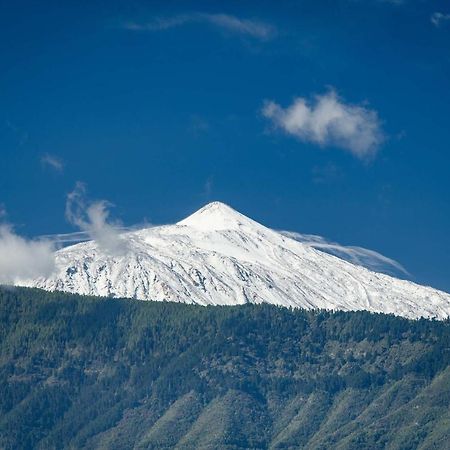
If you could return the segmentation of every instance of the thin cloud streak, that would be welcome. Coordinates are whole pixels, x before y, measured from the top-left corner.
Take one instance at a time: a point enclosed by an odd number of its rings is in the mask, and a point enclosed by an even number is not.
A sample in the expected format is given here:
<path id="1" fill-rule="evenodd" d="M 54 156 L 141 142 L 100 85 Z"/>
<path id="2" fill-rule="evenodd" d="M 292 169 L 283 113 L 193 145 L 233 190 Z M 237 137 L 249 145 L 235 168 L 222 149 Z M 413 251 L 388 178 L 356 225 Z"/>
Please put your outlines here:
<path id="1" fill-rule="evenodd" d="M 43 155 L 42 155 L 40 160 L 42 165 L 45 166 L 49 167 L 53 169 L 58 172 L 62 172 L 64 168 L 64 165 L 61 159 L 53 155 L 47 153 Z"/>
<path id="2" fill-rule="evenodd" d="M 125 23 L 123 28 L 133 31 L 162 31 L 191 23 L 201 23 L 213 25 L 215 27 L 242 36 L 247 36 L 264 41 L 269 40 L 276 36 L 277 32 L 276 28 L 272 25 L 255 19 L 244 19 L 231 15 L 220 13 L 215 14 L 205 13 L 192 13 L 188 14 L 182 14 L 169 17 L 164 17 L 156 18 L 151 21 L 146 23 L 130 22 Z"/>
<path id="3" fill-rule="evenodd" d="M 410 273 L 398 262 L 375 251 L 356 246 L 345 246 L 335 242 L 326 239 L 320 236 L 287 231 L 278 231 L 283 235 L 316 249 L 335 256 L 339 258 L 347 261 L 353 264 L 363 266 L 372 271 L 379 272 L 398 277 L 411 277 Z"/>
<path id="4" fill-rule="evenodd" d="M 262 109 L 262 115 L 271 122 L 275 129 L 279 129 L 286 133 L 304 142 L 310 142 L 321 147 L 334 146 L 348 151 L 358 158 L 367 160 L 373 158 L 384 140 L 381 124 L 377 112 L 363 106 L 346 103 L 332 90 L 327 93 L 316 96 L 312 102 L 302 97 L 296 98 L 290 106 L 284 108 L 273 101 L 266 101 Z"/>
<path id="5" fill-rule="evenodd" d="M 77 232 L 65 233 L 60 233 L 44 235 L 40 236 L 39 239 L 47 240 L 54 243 L 59 247 L 64 246 L 71 244 L 79 243 L 93 240 L 92 233 L 88 231 L 75 231 Z M 121 235 L 128 232 L 137 231 L 142 229 L 155 227 L 159 225 L 153 225 L 149 223 L 142 223 L 137 225 L 127 226 L 122 226 L 114 225 L 115 230 Z"/>

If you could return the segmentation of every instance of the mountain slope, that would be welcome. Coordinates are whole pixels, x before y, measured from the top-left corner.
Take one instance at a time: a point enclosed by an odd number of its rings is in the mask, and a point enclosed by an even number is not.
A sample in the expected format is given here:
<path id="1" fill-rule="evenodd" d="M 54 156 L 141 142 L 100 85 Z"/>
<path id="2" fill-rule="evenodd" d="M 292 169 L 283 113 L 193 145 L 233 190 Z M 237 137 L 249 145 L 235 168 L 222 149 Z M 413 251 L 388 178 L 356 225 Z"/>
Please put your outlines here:
<path id="1" fill-rule="evenodd" d="M 447 449 L 450 441 L 450 355 L 448 347 L 450 329 L 448 321 L 408 320 L 392 316 L 362 312 L 329 312 L 292 310 L 265 305 L 248 305 L 237 307 L 202 307 L 191 305 L 97 298 L 19 288 L 13 290 L 0 288 L 0 448 L 5 450 L 46 449 L 203 449 L 342 449 L 346 450 L 379 449 Z"/>
<path id="2" fill-rule="evenodd" d="M 222 203 L 214 202 L 174 225 L 161 226 L 122 234 L 124 252 L 116 255 L 102 251 L 93 241 L 70 246 L 57 252 L 57 271 L 53 277 L 35 280 L 26 284 L 49 290 L 59 290 L 82 294 L 192 303 L 203 305 L 232 305 L 250 303 L 267 303 L 292 307 L 349 310 L 364 310 L 394 314 L 412 318 L 425 317 L 442 319 L 450 315 L 450 294 L 371 271 L 317 250 L 263 226 Z"/>

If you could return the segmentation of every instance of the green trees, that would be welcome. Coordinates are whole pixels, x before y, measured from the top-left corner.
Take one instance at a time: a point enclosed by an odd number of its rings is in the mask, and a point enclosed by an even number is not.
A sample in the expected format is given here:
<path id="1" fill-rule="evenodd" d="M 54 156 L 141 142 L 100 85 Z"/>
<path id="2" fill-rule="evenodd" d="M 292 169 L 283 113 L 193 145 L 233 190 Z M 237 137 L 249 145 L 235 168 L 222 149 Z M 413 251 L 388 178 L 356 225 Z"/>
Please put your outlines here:
<path id="1" fill-rule="evenodd" d="M 20 288 L 0 289 L 0 449 L 107 448 L 251 448 L 377 448 L 374 443 L 384 441 L 379 448 L 430 448 L 450 435 L 444 425 L 450 402 L 445 391 L 450 385 L 450 322 L 414 321 L 378 314 L 291 310 L 267 305 L 234 307 L 203 307 L 180 304 L 94 298 Z M 412 408 L 430 388 L 434 394 L 424 408 Z M 431 416 L 418 434 L 415 423 L 427 415 Z M 171 427 L 178 427 L 175 434 L 166 436 Z"/>

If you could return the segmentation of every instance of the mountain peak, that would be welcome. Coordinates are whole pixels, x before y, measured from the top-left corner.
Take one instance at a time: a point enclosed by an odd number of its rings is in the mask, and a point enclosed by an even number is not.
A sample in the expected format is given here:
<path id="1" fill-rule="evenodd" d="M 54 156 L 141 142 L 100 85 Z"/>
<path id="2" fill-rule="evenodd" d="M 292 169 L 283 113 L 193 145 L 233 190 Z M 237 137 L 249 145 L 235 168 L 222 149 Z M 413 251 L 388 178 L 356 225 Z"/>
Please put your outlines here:
<path id="1" fill-rule="evenodd" d="M 181 221 L 178 224 L 192 227 L 204 231 L 213 231 L 229 229 L 236 229 L 245 224 L 255 223 L 252 220 L 222 202 L 216 201 L 209 203 L 197 211 Z"/>
<path id="2" fill-rule="evenodd" d="M 127 243 L 128 252 L 119 256 L 106 254 L 98 246 L 87 243 L 63 248 L 56 253 L 56 272 L 47 278 L 32 279 L 27 285 L 52 290 L 60 290 L 89 295 L 132 297 L 147 300 L 173 301 L 209 305 L 232 305 L 250 303 L 268 303 L 283 306 L 311 309 L 350 310 L 366 310 L 400 315 L 411 318 L 427 317 L 445 319 L 450 317 L 450 295 L 436 290 L 374 272 L 311 248 L 261 225 L 221 202 L 212 202 L 176 224 L 127 233 L 123 238 Z"/>

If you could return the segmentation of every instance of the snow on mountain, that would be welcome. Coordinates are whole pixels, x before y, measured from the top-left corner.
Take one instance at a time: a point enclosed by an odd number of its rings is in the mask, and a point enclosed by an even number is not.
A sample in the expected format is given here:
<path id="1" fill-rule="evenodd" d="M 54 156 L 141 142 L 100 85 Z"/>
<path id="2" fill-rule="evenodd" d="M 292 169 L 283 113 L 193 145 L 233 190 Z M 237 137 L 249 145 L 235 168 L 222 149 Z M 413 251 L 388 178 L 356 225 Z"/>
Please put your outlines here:
<path id="1" fill-rule="evenodd" d="M 394 314 L 411 318 L 425 317 L 443 319 L 450 316 L 450 294 L 372 271 L 345 261 L 263 226 L 220 202 L 212 202 L 179 223 L 129 232 L 120 235 L 126 245 L 126 252 L 119 255 L 105 254 L 93 240 L 63 248 L 56 253 L 57 270 L 51 277 L 37 279 L 25 284 L 49 290 L 60 290 L 74 293 L 116 297 L 127 297 L 147 300 L 183 302 L 204 305 L 233 305 L 264 302 L 278 305 L 311 309 L 320 308 L 331 310 L 364 310 Z"/>

